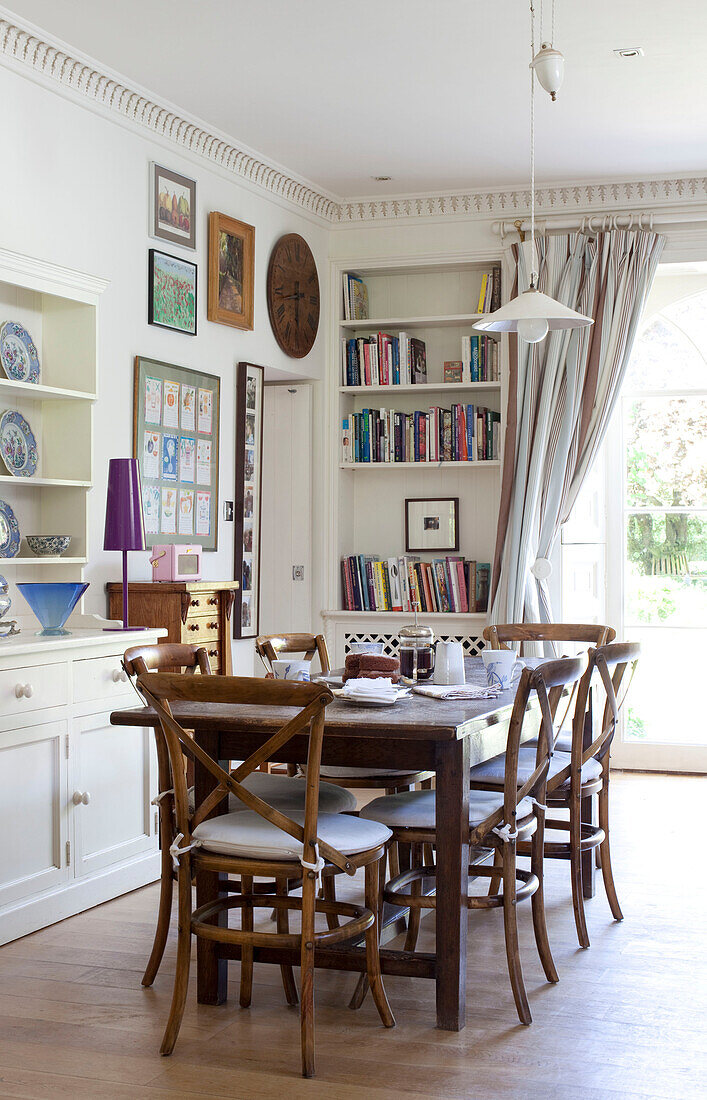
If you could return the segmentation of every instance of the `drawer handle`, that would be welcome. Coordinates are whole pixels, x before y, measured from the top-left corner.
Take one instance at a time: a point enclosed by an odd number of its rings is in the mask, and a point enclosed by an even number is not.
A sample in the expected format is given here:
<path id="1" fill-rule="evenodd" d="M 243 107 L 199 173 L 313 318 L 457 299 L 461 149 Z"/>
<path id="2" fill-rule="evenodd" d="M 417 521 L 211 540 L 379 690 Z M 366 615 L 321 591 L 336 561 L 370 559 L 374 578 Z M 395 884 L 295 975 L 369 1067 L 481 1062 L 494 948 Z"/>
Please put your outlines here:
<path id="1" fill-rule="evenodd" d="M 207 601 L 208 605 L 212 606 L 216 606 L 218 603 L 218 597 L 214 596 L 210 597 Z"/>
<path id="2" fill-rule="evenodd" d="M 78 790 L 74 792 L 72 799 L 74 805 L 77 806 L 82 804 L 87 805 L 91 802 L 91 794 L 87 791 L 82 792 Z"/>
<path id="3" fill-rule="evenodd" d="M 199 607 L 200 605 L 200 601 L 192 598 L 191 602 L 191 606 L 194 607 Z"/>
<path id="4" fill-rule="evenodd" d="M 24 684 L 17 684 L 15 688 L 15 694 L 17 699 L 26 698 L 28 699 L 32 697 L 34 690 L 31 683 Z"/>
<path id="5" fill-rule="evenodd" d="M 207 624 L 207 628 L 217 630 L 219 626 L 218 622 L 213 621 Z"/>
<path id="6" fill-rule="evenodd" d="M 218 649 L 211 649 L 207 651 L 208 655 L 209 656 L 213 657 L 218 656 Z"/>
<path id="7" fill-rule="evenodd" d="M 191 631 L 199 631 L 200 627 L 198 623 L 193 623 L 188 625 L 187 629 Z"/>
<path id="8" fill-rule="evenodd" d="M 126 682 L 128 678 L 126 672 L 122 669 L 114 669 L 112 673 L 112 679 L 114 683 Z"/>

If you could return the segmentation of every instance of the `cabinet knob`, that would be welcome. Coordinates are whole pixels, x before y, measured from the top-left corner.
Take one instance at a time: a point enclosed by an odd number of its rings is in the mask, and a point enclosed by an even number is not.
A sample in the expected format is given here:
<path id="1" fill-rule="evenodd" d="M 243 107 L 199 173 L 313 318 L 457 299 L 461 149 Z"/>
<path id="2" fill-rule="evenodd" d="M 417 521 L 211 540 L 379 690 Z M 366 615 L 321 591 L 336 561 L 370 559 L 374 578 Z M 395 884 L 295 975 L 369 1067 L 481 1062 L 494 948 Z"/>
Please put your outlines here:
<path id="1" fill-rule="evenodd" d="M 207 603 L 211 606 L 216 606 L 218 603 L 218 598 L 217 596 L 213 596 L 209 598 L 208 597 Z"/>
<path id="2" fill-rule="evenodd" d="M 200 605 L 200 601 L 196 599 L 192 599 L 191 602 L 191 606 L 194 607 L 199 607 Z"/>
<path id="3" fill-rule="evenodd" d="M 114 683 L 125 682 L 127 681 L 127 676 L 126 672 L 122 669 L 114 669 L 112 673 L 112 679 Z"/>
<path id="4" fill-rule="evenodd" d="M 207 651 L 209 657 L 214 657 L 218 656 L 218 649 L 211 649 Z"/>
<path id="5" fill-rule="evenodd" d="M 191 631 L 199 631 L 200 627 L 198 623 L 192 623 L 188 625 L 187 629 Z"/>
<path id="6" fill-rule="evenodd" d="M 219 625 L 218 622 L 212 621 L 207 624 L 207 628 L 217 630 Z"/>
<path id="7" fill-rule="evenodd" d="M 87 791 L 82 792 L 78 790 L 74 792 L 72 799 L 74 805 L 77 806 L 82 804 L 87 805 L 91 802 L 91 794 Z"/>
<path id="8" fill-rule="evenodd" d="M 15 691 L 16 698 L 20 699 L 24 697 L 28 699 L 32 697 L 34 690 L 31 683 L 24 684 L 16 684 Z"/>

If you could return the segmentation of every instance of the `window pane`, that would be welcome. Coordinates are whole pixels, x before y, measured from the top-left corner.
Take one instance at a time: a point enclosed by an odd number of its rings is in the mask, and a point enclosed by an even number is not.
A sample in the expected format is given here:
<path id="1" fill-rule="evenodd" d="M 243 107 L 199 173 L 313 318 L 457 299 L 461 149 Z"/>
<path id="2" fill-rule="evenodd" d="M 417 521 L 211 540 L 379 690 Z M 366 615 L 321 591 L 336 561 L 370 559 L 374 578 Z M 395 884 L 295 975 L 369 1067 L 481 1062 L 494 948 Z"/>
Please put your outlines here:
<path id="1" fill-rule="evenodd" d="M 664 308 L 663 315 L 675 324 L 693 342 L 703 358 L 707 361 L 707 292 L 700 293 L 674 303 Z M 699 388 L 705 388 L 703 380 Z"/>
<path id="2" fill-rule="evenodd" d="M 707 622 L 707 513 L 653 513 L 628 514 L 627 521 L 625 608 L 627 624 L 644 624 L 694 627 Z"/>
<path id="3" fill-rule="evenodd" d="M 626 447 L 627 507 L 700 507 L 707 504 L 707 397 L 672 398 L 652 397 L 626 401 L 624 405 L 624 427 Z"/>
<path id="4" fill-rule="evenodd" d="M 705 740 L 704 720 L 698 702 L 698 685 L 704 681 L 704 654 L 707 648 L 707 630 L 634 629 L 626 634 L 633 641 L 640 641 L 642 649 L 637 671 L 624 709 L 626 716 L 624 738 L 630 742 L 681 744 L 703 744 Z M 675 684 L 671 656 L 679 653 L 680 661 L 680 680 Z"/>
<path id="5" fill-rule="evenodd" d="M 664 315 L 659 314 L 647 327 L 635 342 L 624 385 L 630 390 L 691 389 L 705 389 L 705 359 L 693 341 Z M 698 328 L 705 321 L 696 321 L 694 327 Z M 685 317 L 681 317 L 681 326 L 686 324 Z M 707 335 L 703 334 L 702 345 L 707 340 Z M 687 307 L 691 299 L 681 304 Z"/>

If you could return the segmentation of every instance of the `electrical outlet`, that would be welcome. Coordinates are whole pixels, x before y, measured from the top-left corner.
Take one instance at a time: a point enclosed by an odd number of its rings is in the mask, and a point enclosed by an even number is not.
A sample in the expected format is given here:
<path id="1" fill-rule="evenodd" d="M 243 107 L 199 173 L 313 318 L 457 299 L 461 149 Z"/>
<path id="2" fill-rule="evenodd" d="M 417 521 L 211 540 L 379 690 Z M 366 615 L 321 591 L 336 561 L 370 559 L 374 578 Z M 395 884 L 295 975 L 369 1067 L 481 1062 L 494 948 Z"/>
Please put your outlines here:
<path id="1" fill-rule="evenodd" d="M 293 565 L 292 570 L 292 575 L 293 581 L 304 581 L 304 565 Z"/>
<path id="2" fill-rule="evenodd" d="M 234 502 L 226 500 L 223 504 L 223 517 L 225 522 L 233 522 L 234 518 Z"/>

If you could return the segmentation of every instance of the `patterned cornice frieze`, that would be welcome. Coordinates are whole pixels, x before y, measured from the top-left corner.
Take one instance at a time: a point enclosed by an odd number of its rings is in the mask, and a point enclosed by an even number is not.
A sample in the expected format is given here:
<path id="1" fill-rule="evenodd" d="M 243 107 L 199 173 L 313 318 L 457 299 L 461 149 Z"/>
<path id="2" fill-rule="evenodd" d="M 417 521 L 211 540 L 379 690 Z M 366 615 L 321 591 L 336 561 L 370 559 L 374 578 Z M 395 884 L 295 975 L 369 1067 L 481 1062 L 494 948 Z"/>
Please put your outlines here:
<path id="1" fill-rule="evenodd" d="M 19 67 L 34 76 L 58 85 L 102 112 L 114 113 L 137 129 L 146 129 L 186 151 L 331 224 L 340 226 L 383 221 L 471 217 L 508 219 L 527 215 L 530 205 L 530 189 L 474 191 L 445 194 L 337 200 L 208 130 L 98 69 L 89 62 L 72 56 L 60 47 L 0 16 L 0 60 Z M 683 207 L 689 220 L 689 207 L 707 206 L 707 176 L 695 176 L 641 181 L 572 183 L 536 189 L 536 209 L 541 216 L 570 214 L 589 215 L 643 206 L 651 210 Z"/>

